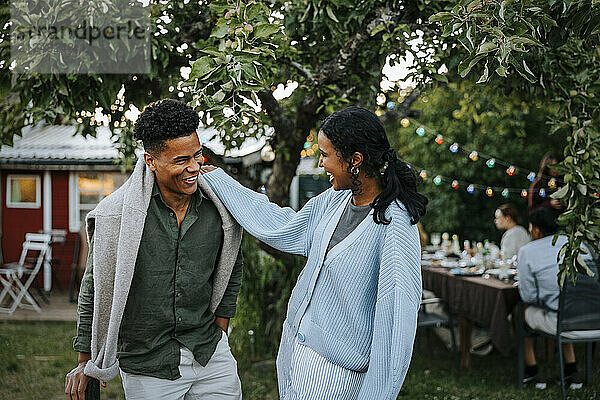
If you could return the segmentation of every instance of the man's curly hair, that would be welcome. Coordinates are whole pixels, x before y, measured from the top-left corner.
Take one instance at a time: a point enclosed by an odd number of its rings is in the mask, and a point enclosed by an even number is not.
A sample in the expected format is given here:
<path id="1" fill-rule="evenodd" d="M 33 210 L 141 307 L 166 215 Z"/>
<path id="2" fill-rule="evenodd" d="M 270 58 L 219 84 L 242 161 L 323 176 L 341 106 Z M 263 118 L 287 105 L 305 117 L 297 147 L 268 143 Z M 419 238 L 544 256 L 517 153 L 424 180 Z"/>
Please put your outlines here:
<path id="1" fill-rule="evenodd" d="M 188 136 L 196 131 L 198 127 L 199 121 L 198 115 L 193 109 L 182 102 L 171 99 L 162 99 L 147 105 L 139 116 L 134 126 L 134 139 L 142 141 L 144 149 L 151 153 L 158 153 L 164 149 L 166 140 Z"/>

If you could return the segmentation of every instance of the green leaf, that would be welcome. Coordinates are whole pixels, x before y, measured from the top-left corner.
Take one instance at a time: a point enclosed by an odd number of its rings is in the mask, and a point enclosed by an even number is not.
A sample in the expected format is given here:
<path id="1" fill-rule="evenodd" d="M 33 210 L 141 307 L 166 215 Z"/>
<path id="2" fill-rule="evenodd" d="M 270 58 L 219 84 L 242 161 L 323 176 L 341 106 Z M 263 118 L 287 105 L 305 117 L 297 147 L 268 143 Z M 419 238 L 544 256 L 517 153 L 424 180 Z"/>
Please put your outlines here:
<path id="1" fill-rule="evenodd" d="M 488 70 L 488 63 L 486 62 L 483 73 L 479 79 L 476 83 L 483 83 L 487 82 L 488 78 L 489 71 Z"/>
<path id="2" fill-rule="evenodd" d="M 340 22 L 335 15 L 332 9 L 327 4 L 326 9 L 327 14 L 334 22 L 338 23 Z"/>
<path id="3" fill-rule="evenodd" d="M 373 36 L 374 36 L 378 33 L 386 29 L 386 26 L 383 24 L 379 24 L 372 30 L 370 35 Z"/>
<path id="4" fill-rule="evenodd" d="M 280 31 L 281 27 L 280 25 L 267 23 L 261 23 L 263 24 L 258 24 L 254 29 L 254 37 L 257 38 L 266 38 L 271 36 Z"/>
<path id="5" fill-rule="evenodd" d="M 523 66 L 526 72 L 532 75 L 533 76 L 534 76 L 533 72 L 530 70 L 525 61 L 526 60 L 522 60 Z"/>
<path id="6" fill-rule="evenodd" d="M 437 22 L 446 22 L 454 18 L 453 14 L 449 12 L 439 12 L 429 17 L 429 21 L 430 23 Z"/>
<path id="7" fill-rule="evenodd" d="M 225 97 L 225 92 L 224 94 L 223 90 L 220 90 L 218 91 L 212 95 L 212 99 L 217 102 L 221 102 L 223 101 Z"/>
<path id="8" fill-rule="evenodd" d="M 466 77 L 474 65 L 483 58 L 484 58 L 484 55 L 478 55 L 469 61 L 469 59 L 465 60 L 464 60 L 460 63 L 458 67 L 458 71 L 461 77 Z"/>
<path id="9" fill-rule="evenodd" d="M 214 63 L 211 57 L 207 56 L 203 56 L 192 63 L 192 69 L 190 73 L 190 79 L 200 79 L 206 75 L 214 70 Z"/>
<path id="10" fill-rule="evenodd" d="M 211 33 L 211 36 L 217 38 L 222 38 L 226 36 L 228 32 L 229 28 L 229 26 L 225 24 L 220 24 L 215 27 Z"/>
<path id="11" fill-rule="evenodd" d="M 550 196 L 553 199 L 555 199 L 559 200 L 565 198 L 569 190 L 569 186 L 570 185 L 567 184 L 557 191 Z"/>
<path id="12" fill-rule="evenodd" d="M 523 44 L 537 46 L 542 46 L 542 43 L 532 37 L 514 36 L 512 36 L 507 39 L 512 43 L 515 44 Z"/>
<path id="13" fill-rule="evenodd" d="M 478 55 L 487 53 L 495 50 L 498 48 L 496 43 L 492 42 L 483 42 L 479 47 L 477 53 Z"/>

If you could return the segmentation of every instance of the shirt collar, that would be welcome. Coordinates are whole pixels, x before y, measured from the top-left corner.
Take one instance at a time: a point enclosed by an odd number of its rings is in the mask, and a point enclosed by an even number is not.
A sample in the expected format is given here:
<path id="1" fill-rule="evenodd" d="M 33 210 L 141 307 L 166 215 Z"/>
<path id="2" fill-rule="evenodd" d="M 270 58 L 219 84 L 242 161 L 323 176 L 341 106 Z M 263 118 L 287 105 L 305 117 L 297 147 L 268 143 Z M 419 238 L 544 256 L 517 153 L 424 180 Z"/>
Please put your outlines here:
<path id="1" fill-rule="evenodd" d="M 196 209 L 198 209 L 204 197 L 201 190 L 199 186 L 198 186 L 196 191 L 192 196 L 192 200 L 194 204 Z M 162 194 L 156 182 L 156 181 L 154 183 L 151 197 L 158 197 L 162 203 L 166 205 L 162 196 Z"/>

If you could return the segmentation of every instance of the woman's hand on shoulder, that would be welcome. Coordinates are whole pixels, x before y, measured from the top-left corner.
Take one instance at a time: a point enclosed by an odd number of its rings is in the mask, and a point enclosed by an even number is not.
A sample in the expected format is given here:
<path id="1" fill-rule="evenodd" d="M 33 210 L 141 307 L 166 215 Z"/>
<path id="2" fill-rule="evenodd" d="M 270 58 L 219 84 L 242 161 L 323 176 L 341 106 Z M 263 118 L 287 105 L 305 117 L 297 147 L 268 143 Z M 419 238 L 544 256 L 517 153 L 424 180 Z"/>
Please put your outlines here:
<path id="1" fill-rule="evenodd" d="M 212 165 L 203 165 L 200 169 L 200 173 L 203 174 L 213 171 L 217 169 L 217 167 Z"/>

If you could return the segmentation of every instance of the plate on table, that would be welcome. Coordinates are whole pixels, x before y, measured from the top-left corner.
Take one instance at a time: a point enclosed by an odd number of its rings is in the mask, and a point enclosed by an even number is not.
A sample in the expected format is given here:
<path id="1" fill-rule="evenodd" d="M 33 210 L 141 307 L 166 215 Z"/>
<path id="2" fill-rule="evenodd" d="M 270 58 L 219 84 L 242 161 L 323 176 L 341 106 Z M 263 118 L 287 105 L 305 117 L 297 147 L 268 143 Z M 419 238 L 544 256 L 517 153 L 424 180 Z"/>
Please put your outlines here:
<path id="1" fill-rule="evenodd" d="M 456 268 L 461 267 L 461 266 L 458 260 L 446 259 L 448 260 L 442 260 L 441 262 L 441 266 L 447 268 Z"/>
<path id="2" fill-rule="evenodd" d="M 438 260 L 426 260 L 424 258 L 421 262 L 422 267 L 423 266 L 434 267 L 440 267 L 440 261 Z"/>
<path id="3" fill-rule="evenodd" d="M 454 275 L 461 276 L 481 276 L 485 272 L 485 268 L 475 267 L 465 267 L 461 268 L 454 268 L 448 271 Z"/>
<path id="4" fill-rule="evenodd" d="M 490 269 L 485 272 L 487 273 L 494 276 L 499 279 L 511 278 L 518 274 L 517 273 L 517 269 L 511 268 L 505 268 L 501 269 Z"/>

